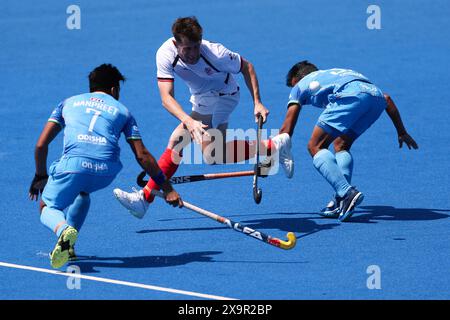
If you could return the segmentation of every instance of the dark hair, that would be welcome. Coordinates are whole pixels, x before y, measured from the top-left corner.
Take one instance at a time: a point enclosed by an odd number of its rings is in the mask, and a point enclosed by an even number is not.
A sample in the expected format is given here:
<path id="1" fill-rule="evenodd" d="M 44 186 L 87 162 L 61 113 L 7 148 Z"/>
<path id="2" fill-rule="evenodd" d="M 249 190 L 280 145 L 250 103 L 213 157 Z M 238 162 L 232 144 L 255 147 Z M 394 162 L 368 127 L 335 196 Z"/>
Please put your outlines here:
<path id="1" fill-rule="evenodd" d="M 108 92 L 112 87 L 120 87 L 120 81 L 125 81 L 125 78 L 116 67 L 110 64 L 102 64 L 94 69 L 94 70 L 90 72 L 89 77 L 89 82 L 90 92 L 99 91 L 104 91 Z"/>
<path id="2" fill-rule="evenodd" d="M 286 84 L 288 87 L 292 87 L 292 79 L 294 78 L 298 78 L 298 82 L 299 81 L 304 77 L 310 73 L 317 71 L 318 69 L 315 65 L 306 60 L 305 60 L 295 64 L 289 71 L 286 77 Z"/>
<path id="3" fill-rule="evenodd" d="M 202 40 L 202 34 L 203 30 L 195 16 L 189 17 L 180 17 L 173 23 L 172 28 L 172 32 L 174 37 L 177 42 L 181 42 L 181 36 L 185 37 L 191 41 L 197 42 Z"/>

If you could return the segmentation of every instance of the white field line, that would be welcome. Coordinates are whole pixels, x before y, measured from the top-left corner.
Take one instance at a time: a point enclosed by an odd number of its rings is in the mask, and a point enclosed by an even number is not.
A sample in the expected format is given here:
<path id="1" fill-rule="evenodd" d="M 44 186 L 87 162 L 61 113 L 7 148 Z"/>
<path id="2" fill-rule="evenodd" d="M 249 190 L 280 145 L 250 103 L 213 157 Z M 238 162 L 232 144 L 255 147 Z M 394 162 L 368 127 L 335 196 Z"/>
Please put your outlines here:
<path id="1" fill-rule="evenodd" d="M 165 292 L 196 297 L 217 300 L 235 300 L 237 299 L 220 296 L 206 294 L 188 291 L 169 288 L 125 281 L 103 278 L 90 276 L 74 273 L 60 272 L 62 271 L 48 269 L 38 268 L 29 266 L 13 264 L 4 262 L 0 262 L 0 267 L 2 267 L 32 271 L 74 278 L 78 278 L 87 280 L 100 282 L 120 285 L 139 288 L 149 290 Z"/>

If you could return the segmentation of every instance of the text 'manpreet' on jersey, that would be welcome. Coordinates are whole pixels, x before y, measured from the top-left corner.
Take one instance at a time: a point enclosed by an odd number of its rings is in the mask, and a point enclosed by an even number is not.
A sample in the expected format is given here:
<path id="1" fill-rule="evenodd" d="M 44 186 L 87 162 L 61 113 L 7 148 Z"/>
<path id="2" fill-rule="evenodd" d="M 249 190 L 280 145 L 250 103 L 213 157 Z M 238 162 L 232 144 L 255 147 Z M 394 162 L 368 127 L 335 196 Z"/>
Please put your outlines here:
<path id="1" fill-rule="evenodd" d="M 67 156 L 77 156 L 100 160 L 115 161 L 119 161 L 120 155 L 120 148 L 118 142 L 122 132 L 126 139 L 141 139 L 141 137 L 136 121 L 127 108 L 111 96 L 107 94 L 99 92 L 77 95 L 69 98 L 60 103 L 53 111 L 48 121 L 59 123 L 64 130 L 64 147 L 63 154 Z"/>

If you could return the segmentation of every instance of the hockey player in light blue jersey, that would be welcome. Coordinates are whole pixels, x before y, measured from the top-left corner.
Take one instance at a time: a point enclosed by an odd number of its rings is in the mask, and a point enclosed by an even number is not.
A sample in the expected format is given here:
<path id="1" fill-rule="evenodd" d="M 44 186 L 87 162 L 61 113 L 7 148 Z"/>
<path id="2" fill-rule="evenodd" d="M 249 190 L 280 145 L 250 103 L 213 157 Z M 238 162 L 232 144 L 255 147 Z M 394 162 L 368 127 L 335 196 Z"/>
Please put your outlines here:
<path id="1" fill-rule="evenodd" d="M 290 141 L 302 106 L 309 105 L 324 109 L 317 121 L 308 144 L 308 150 L 313 158 L 314 166 L 333 188 L 335 192 L 333 199 L 319 214 L 326 217 L 337 217 L 341 222 L 350 218 L 356 206 L 362 202 L 364 195 L 351 184 L 353 168 L 353 158 L 350 149 L 355 140 L 369 128 L 379 117 L 383 111 L 387 112 L 397 131 L 398 135 L 399 147 L 404 143 L 410 148 L 418 149 L 418 145 L 407 132 L 403 124 L 398 110 L 390 96 L 381 92 L 369 79 L 357 72 L 346 69 L 340 69 L 318 70 L 316 66 L 306 61 L 301 61 L 293 66 L 288 73 L 286 81 L 288 86 L 292 88 L 287 106 L 288 110 L 280 132 L 288 142 L 287 146 L 291 145 Z M 289 147 L 279 154 L 280 163 L 289 178 L 293 176 L 294 164 Z M 330 143 L 334 144 L 334 154 L 328 150 Z"/>
<path id="2" fill-rule="evenodd" d="M 118 140 L 123 133 L 142 168 L 162 187 L 167 202 L 174 206 L 182 206 L 181 198 L 163 174 L 156 161 L 143 144 L 135 119 L 124 105 L 119 102 L 120 81 L 125 80 L 117 68 L 109 64 L 103 64 L 92 71 L 89 76 L 90 93 L 70 97 L 58 105 L 52 113 L 39 138 L 35 150 L 36 173 L 29 189 L 29 199 L 37 201 L 41 192 L 42 194 L 40 205 L 40 221 L 58 236 L 58 241 L 50 255 L 51 266 L 58 269 L 75 256 L 74 249 L 75 242 L 89 210 L 91 193 L 106 187 L 112 182 L 122 167 Z M 47 162 L 48 146 L 62 129 L 64 130 L 64 148 L 61 158 L 53 162 L 47 172 Z"/>

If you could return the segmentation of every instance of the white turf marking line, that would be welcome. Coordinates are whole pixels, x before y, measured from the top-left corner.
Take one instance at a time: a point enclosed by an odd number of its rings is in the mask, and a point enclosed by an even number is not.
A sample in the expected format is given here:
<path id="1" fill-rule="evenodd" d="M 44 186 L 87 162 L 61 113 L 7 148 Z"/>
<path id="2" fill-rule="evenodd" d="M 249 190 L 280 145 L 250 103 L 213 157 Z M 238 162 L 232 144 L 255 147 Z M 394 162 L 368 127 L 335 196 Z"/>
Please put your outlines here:
<path id="1" fill-rule="evenodd" d="M 140 288 L 150 290 L 166 292 L 209 299 L 220 300 L 235 300 L 237 299 L 220 296 L 205 294 L 182 290 L 175 289 L 143 284 L 130 282 L 111 279 L 89 276 L 74 273 L 70 273 L 54 270 L 33 267 L 2 262 L 0 262 L 0 266 L 8 268 L 28 270 L 29 271 L 33 271 L 63 276 L 83 279 L 100 282 L 115 284 L 132 287 Z"/>

